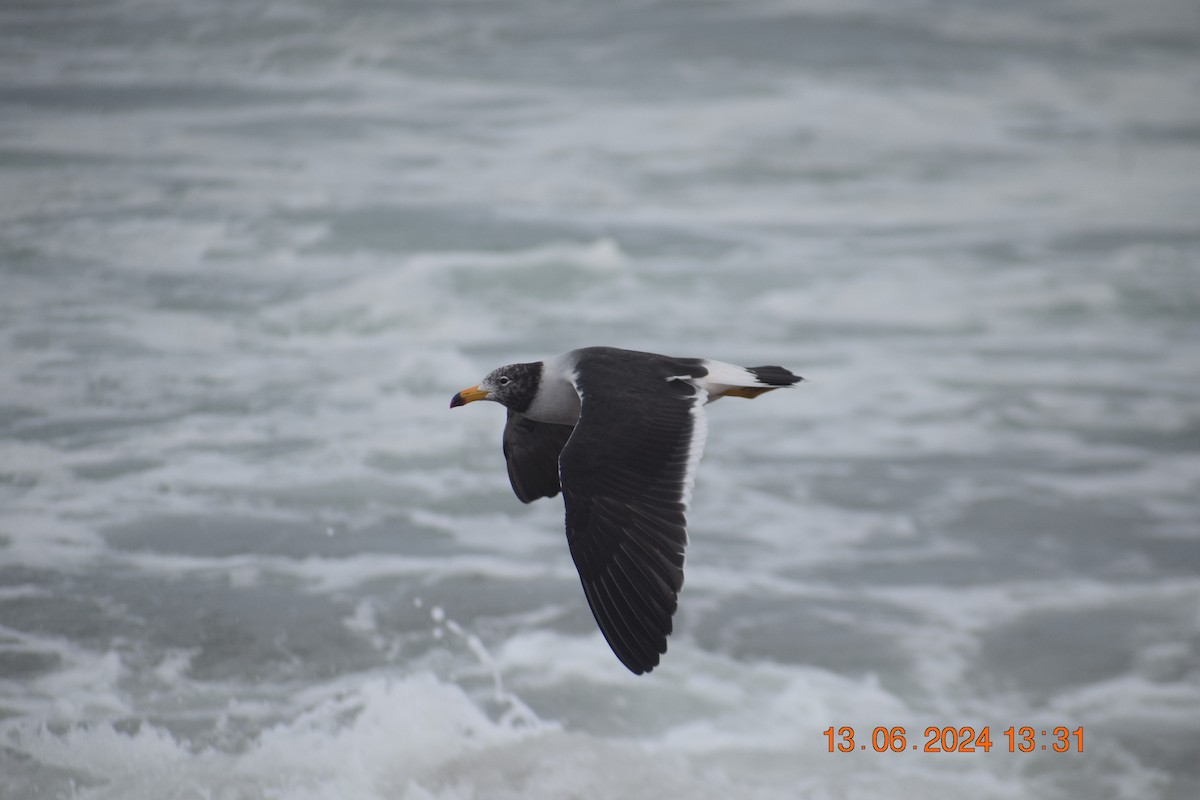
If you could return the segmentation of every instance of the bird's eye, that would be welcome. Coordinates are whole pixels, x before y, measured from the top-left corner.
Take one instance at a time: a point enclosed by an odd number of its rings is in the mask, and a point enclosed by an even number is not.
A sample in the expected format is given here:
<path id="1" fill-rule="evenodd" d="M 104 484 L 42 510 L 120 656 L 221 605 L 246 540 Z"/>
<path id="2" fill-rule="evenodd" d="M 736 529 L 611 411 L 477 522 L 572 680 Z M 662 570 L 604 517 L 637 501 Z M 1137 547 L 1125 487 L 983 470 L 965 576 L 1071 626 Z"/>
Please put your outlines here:
<path id="1" fill-rule="evenodd" d="M 504 386 L 510 384 L 510 378 L 506 376 L 501 376 L 498 380 L 499 385 Z"/>

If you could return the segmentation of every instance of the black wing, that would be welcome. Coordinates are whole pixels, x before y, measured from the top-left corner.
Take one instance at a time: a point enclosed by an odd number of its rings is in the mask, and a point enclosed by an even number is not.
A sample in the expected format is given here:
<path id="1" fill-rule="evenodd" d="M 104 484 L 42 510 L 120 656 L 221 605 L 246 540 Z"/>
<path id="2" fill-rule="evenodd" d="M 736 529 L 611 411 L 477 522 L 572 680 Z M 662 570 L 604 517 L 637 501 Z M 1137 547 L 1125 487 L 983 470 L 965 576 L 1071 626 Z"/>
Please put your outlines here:
<path id="1" fill-rule="evenodd" d="M 580 350 L 576 382 L 582 401 L 579 421 L 560 458 L 568 543 L 591 609 L 606 640 L 622 663 L 637 675 L 654 669 L 665 651 L 683 579 L 684 554 L 687 541 L 685 511 L 694 468 L 704 441 L 703 393 L 686 380 L 670 379 L 705 373 L 697 362 L 624 352 L 614 357 L 612 350 Z"/>
<path id="2" fill-rule="evenodd" d="M 559 473 L 559 455 L 575 426 L 537 422 L 509 409 L 503 437 L 503 450 L 507 465 L 510 482 L 517 497 L 526 504 L 541 497 L 553 497 L 560 492 Z"/>

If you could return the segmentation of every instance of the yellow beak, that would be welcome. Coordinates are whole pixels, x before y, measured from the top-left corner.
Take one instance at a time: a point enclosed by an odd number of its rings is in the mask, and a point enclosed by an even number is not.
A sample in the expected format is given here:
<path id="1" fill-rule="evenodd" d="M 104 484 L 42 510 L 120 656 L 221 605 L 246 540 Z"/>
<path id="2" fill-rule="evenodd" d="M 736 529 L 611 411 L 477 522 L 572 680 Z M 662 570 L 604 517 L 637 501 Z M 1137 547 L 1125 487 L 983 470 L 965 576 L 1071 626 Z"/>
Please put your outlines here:
<path id="1" fill-rule="evenodd" d="M 487 399 L 490 394 L 487 390 L 480 389 L 478 385 L 463 390 L 454 395 L 450 403 L 450 407 L 452 408 L 464 405 L 470 402 Z"/>

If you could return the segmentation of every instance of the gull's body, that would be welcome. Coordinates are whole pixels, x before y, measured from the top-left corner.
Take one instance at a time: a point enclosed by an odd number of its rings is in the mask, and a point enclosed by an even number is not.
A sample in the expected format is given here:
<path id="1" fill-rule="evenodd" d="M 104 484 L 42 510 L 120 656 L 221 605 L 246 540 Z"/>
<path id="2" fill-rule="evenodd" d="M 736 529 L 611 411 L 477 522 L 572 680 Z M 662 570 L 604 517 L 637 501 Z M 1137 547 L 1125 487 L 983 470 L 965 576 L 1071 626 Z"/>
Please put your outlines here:
<path id="1" fill-rule="evenodd" d="M 493 371 L 477 386 L 456 394 L 450 407 L 485 399 L 499 402 L 509 409 L 502 443 L 513 490 L 523 503 L 563 492 L 568 543 L 587 598 L 602 633 L 621 662 L 636 674 L 652 670 L 664 652 L 683 579 L 684 552 L 687 540 L 685 515 L 706 435 L 705 404 L 725 396 L 751 397 L 799 382 L 801 378 L 780 367 L 742 367 L 707 359 L 681 358 L 603 347 L 578 349 L 540 362 L 510 365 Z"/>

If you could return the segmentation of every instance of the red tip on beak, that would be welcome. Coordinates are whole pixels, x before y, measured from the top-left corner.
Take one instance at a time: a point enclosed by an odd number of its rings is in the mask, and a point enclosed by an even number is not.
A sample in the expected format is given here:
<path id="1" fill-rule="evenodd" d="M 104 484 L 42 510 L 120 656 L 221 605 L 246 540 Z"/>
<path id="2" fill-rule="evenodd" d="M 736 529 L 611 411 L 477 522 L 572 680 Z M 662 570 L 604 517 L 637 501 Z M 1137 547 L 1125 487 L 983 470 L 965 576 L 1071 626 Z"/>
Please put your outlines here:
<path id="1" fill-rule="evenodd" d="M 490 392 L 480 389 L 477 385 L 459 392 L 452 397 L 450 404 L 450 408 L 454 408 L 472 402 L 479 400 L 488 399 Z"/>

